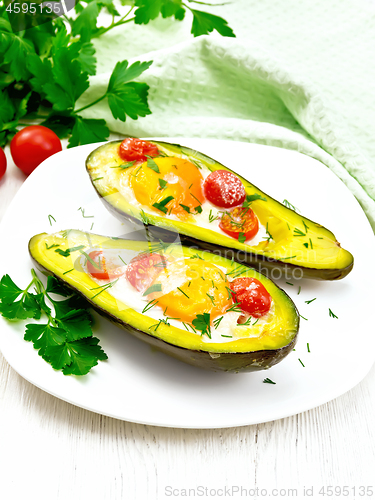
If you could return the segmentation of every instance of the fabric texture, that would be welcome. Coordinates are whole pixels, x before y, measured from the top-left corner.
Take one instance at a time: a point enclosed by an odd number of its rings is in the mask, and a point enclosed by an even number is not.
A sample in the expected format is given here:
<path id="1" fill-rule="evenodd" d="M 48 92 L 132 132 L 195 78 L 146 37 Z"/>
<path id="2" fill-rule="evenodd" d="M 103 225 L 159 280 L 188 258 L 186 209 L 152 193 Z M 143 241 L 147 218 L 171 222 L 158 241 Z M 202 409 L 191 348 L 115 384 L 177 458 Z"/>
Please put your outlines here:
<path id="1" fill-rule="evenodd" d="M 106 106 L 101 103 L 85 112 L 87 117 L 105 118 L 112 131 L 129 135 L 220 138 L 252 142 L 296 150 L 322 162 L 340 178 L 357 198 L 375 230 L 375 3 L 364 0 L 354 2 L 347 0 L 261 0 L 234 0 L 229 4 L 213 8 L 201 6 L 205 10 L 225 18 L 236 34 L 236 38 L 223 38 L 216 34 L 194 38 L 189 33 L 191 23 L 188 14 L 182 23 L 160 18 L 146 26 L 127 25 L 117 28 L 97 41 L 98 73 L 92 80 L 90 90 L 81 98 L 82 105 L 101 95 L 106 88 L 110 72 L 118 60 L 128 59 L 153 60 L 152 66 L 139 78 L 150 85 L 149 103 L 153 114 L 135 121 L 128 118 L 125 123 L 114 120 Z"/>

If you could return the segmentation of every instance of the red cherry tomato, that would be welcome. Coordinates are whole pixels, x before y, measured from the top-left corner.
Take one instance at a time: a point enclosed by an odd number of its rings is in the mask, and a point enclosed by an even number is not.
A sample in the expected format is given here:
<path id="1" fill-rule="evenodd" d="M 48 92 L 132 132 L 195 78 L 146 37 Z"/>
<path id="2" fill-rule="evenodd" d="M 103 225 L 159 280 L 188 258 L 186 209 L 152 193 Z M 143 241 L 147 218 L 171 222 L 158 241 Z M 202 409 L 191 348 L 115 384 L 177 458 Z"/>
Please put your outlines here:
<path id="1" fill-rule="evenodd" d="M 250 207 L 242 208 L 243 207 L 238 207 L 230 212 L 225 212 L 222 217 L 219 225 L 220 229 L 230 236 L 238 240 L 240 235 L 240 234 L 244 235 L 245 241 L 253 238 L 257 233 L 259 229 L 259 223 L 257 218 L 253 211 Z"/>
<path id="2" fill-rule="evenodd" d="M 230 283 L 230 288 L 234 293 L 234 301 L 238 303 L 242 310 L 257 318 L 267 313 L 270 309 L 272 301 L 271 295 L 268 292 L 262 283 L 257 279 L 249 277 L 243 277 L 241 278 L 237 278 Z"/>
<path id="3" fill-rule="evenodd" d="M 234 173 L 224 170 L 216 170 L 207 177 L 204 184 L 204 189 L 206 197 L 210 202 L 219 207 L 226 208 L 231 208 L 242 204 L 245 199 L 246 195 L 244 187 L 240 179 Z"/>
<path id="4" fill-rule="evenodd" d="M 123 140 L 120 146 L 119 154 L 122 159 L 126 161 L 139 161 L 143 162 L 147 160 L 147 156 L 159 156 L 159 151 L 156 145 L 155 145 L 150 142 L 134 138 L 128 138 Z"/>
<path id="5" fill-rule="evenodd" d="M 125 274 L 125 267 L 120 265 L 120 266 L 109 257 L 111 256 L 106 257 L 101 250 L 96 250 L 89 253 L 89 257 L 95 264 L 95 265 L 87 259 L 87 269 L 90 274 L 96 279 L 105 280 L 114 279 L 119 277 Z"/>
<path id="6" fill-rule="evenodd" d="M 131 260 L 127 267 L 126 273 L 126 277 L 131 284 L 139 291 L 145 291 L 160 273 L 166 265 L 166 258 L 159 254 L 151 253 L 141 254 Z"/>
<path id="7" fill-rule="evenodd" d="M 12 157 L 15 164 L 19 168 L 28 176 L 39 164 L 52 155 L 62 150 L 62 146 L 59 138 L 54 132 L 46 127 L 39 125 L 32 125 L 25 128 L 16 133 L 11 142 L 10 147 Z"/>
<path id="8" fill-rule="evenodd" d="M 0 179 L 4 176 L 6 169 L 7 165 L 7 161 L 6 156 L 3 150 L 0 147 Z"/>

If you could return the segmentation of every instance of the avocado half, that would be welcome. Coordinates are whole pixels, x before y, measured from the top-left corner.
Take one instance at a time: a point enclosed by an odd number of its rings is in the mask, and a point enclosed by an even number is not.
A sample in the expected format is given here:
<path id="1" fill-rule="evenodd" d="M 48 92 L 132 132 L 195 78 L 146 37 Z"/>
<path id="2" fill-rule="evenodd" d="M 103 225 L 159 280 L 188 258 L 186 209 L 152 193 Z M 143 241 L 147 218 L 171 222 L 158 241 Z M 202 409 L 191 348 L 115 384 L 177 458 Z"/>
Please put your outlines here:
<path id="1" fill-rule="evenodd" d="M 287 294 L 268 278 L 255 270 L 246 266 L 237 264 L 218 255 L 175 244 L 169 245 L 107 237 L 75 230 L 69 230 L 49 235 L 44 233 L 32 237 L 29 243 L 29 252 L 36 265 L 44 274 L 52 275 L 62 283 L 84 297 L 97 312 L 144 342 L 173 357 L 192 365 L 214 371 L 255 371 L 269 368 L 278 363 L 293 349 L 296 342 L 299 326 L 299 314 L 294 304 Z M 142 252 L 165 252 L 175 257 L 198 257 L 225 269 L 229 273 L 235 271 L 236 275 L 255 277 L 264 285 L 272 297 L 274 305 L 274 315 L 260 336 L 254 336 L 254 332 L 250 328 L 248 337 L 221 343 L 209 343 L 203 341 L 201 335 L 163 323 L 155 330 L 155 319 L 146 314 L 142 314 L 115 298 L 106 289 L 98 294 L 98 284 L 82 268 L 82 252 L 103 249 L 126 251 L 127 261 Z M 56 250 L 74 249 L 67 257 Z"/>
<path id="2" fill-rule="evenodd" d="M 248 264 L 266 273 L 278 268 L 278 275 L 274 273 L 271 277 L 276 278 L 283 274 L 290 278 L 310 278 L 320 280 L 336 280 L 344 278 L 352 269 L 354 260 L 352 254 L 341 247 L 334 234 L 324 227 L 302 216 L 272 198 L 238 174 L 234 172 L 242 181 L 247 195 L 259 195 L 263 198 L 252 202 L 251 207 L 262 225 L 267 228 L 273 239 L 262 242 L 255 246 L 242 243 L 224 234 L 202 227 L 190 222 L 177 221 L 150 210 L 135 208 L 128 195 L 121 193 L 121 178 L 123 170 L 117 167 L 124 163 L 118 153 L 121 141 L 113 141 L 98 147 L 87 157 L 86 168 L 95 189 L 107 208 L 120 220 L 128 220 L 145 225 L 149 232 L 156 237 L 165 240 L 176 238 L 171 233 L 179 233 L 182 242 L 188 245 L 194 245 L 211 252 L 219 253 L 224 257 Z M 189 160 L 212 171 L 219 170 L 231 170 L 206 155 L 180 145 L 157 141 L 149 141 L 157 146 L 163 156 L 173 156 Z"/>

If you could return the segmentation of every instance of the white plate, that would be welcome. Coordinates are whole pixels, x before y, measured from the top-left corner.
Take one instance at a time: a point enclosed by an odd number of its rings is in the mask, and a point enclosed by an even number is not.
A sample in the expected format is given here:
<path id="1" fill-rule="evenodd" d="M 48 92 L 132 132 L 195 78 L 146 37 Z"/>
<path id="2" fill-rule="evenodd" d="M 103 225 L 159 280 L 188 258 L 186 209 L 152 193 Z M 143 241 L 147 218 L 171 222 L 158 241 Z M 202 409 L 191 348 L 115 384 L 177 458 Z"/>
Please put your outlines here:
<path id="1" fill-rule="evenodd" d="M 292 415 L 320 405 L 346 392 L 362 380 L 373 364 L 375 355 L 372 317 L 375 274 L 369 263 L 375 252 L 374 238 L 370 225 L 356 200 L 336 176 L 320 162 L 295 152 L 272 147 L 227 141 L 196 139 L 165 139 L 186 145 L 208 154 L 240 174 L 280 201 L 287 199 L 300 209 L 301 213 L 331 229 L 343 246 L 355 255 L 355 267 L 348 277 L 339 282 L 296 281 L 294 286 L 287 285 L 283 279 L 278 282 L 292 298 L 303 316 L 297 347 L 284 361 L 267 371 L 239 374 L 213 373 L 192 367 L 157 352 L 96 314 L 95 334 L 109 357 L 108 361 L 100 363 L 85 377 L 70 377 L 53 370 L 34 350 L 32 344 L 23 340 L 24 323 L 9 323 L 1 317 L 0 330 L 0 349 L 11 366 L 23 377 L 45 391 L 73 404 L 108 416 L 144 424 L 188 428 L 220 428 L 259 423 Z M 93 232 L 111 236 L 121 236 L 128 228 L 109 215 L 91 186 L 85 167 L 85 157 L 98 145 L 88 145 L 61 152 L 44 162 L 26 181 L 17 194 L 0 226 L 0 276 L 8 272 L 21 288 L 29 283 L 31 263 L 27 248 L 28 239 L 35 234 L 70 228 L 89 230 L 94 221 Z M 95 218 L 83 218 L 79 206 Z M 277 385 L 262 383 L 265 377 L 271 378 Z M 50 213 L 57 221 L 50 226 L 48 217 Z M 340 319 L 329 317 L 329 307 Z M 305 301 L 317 297 L 309 306 Z M 299 284 L 303 290 L 297 295 Z"/>

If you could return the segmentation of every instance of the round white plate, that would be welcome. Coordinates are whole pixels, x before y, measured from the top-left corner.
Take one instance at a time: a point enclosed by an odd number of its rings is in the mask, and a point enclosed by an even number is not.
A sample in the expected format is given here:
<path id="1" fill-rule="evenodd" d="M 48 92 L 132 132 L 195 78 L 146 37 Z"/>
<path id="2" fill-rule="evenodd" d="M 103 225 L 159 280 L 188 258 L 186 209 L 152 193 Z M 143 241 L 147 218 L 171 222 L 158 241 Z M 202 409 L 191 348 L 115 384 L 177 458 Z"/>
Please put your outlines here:
<path id="1" fill-rule="evenodd" d="M 334 232 L 343 247 L 352 252 L 355 258 L 354 270 L 344 280 L 336 282 L 295 281 L 294 286 L 286 284 L 284 278 L 278 281 L 295 302 L 303 318 L 296 350 L 278 365 L 266 371 L 238 374 L 208 372 L 187 365 L 157 352 L 96 314 L 96 324 L 94 330 L 109 358 L 83 377 L 66 376 L 52 369 L 37 353 L 32 344 L 23 340 L 24 322 L 11 323 L 0 317 L 0 349 L 11 366 L 27 380 L 47 392 L 82 408 L 120 419 L 152 425 L 188 428 L 220 428 L 259 423 L 292 415 L 320 405 L 346 392 L 362 380 L 373 364 L 375 355 L 372 314 L 375 273 L 368 260 L 375 254 L 375 244 L 372 230 L 359 204 L 337 177 L 320 162 L 298 153 L 273 147 L 228 141 L 171 138 L 166 141 L 181 143 L 205 153 L 231 168 L 280 201 L 286 199 L 298 208 L 303 215 L 324 225 Z M 60 152 L 44 162 L 24 183 L 9 208 L 0 227 L 0 277 L 7 272 L 21 288 L 30 282 L 31 262 L 27 247 L 29 238 L 35 234 L 74 228 L 111 236 L 120 236 L 130 229 L 109 214 L 95 193 L 85 169 L 85 158 L 97 145 L 88 145 Z M 262 383 L 265 377 L 272 379 L 277 385 Z M 338 320 L 329 316 L 329 308 L 337 315 Z M 84 219 L 80 207 L 84 208 L 86 216 L 95 216 Z M 48 215 L 52 215 L 56 221 L 50 225 Z M 304 302 L 315 298 L 310 304 Z"/>

